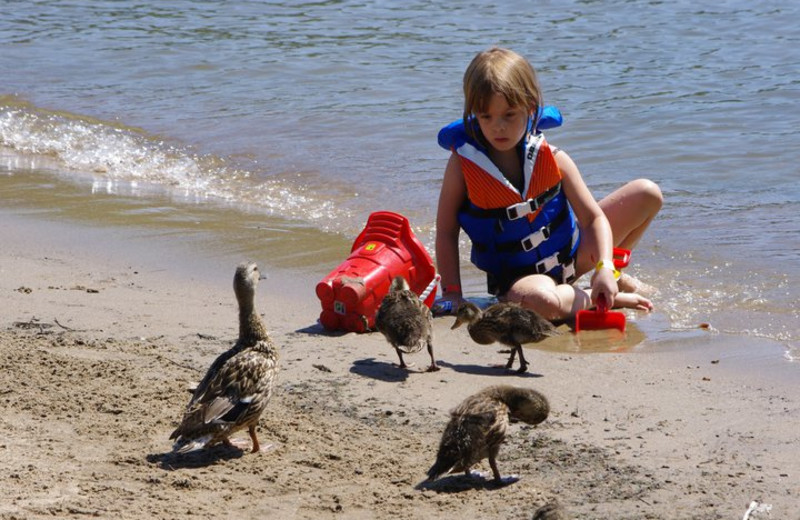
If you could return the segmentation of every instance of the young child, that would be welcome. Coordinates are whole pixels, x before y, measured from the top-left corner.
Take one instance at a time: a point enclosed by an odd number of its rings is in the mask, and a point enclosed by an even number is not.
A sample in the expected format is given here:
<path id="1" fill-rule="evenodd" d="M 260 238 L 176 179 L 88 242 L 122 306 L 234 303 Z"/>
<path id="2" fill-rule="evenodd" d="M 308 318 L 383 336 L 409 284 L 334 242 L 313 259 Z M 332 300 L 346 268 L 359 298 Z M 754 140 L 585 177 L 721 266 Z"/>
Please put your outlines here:
<path id="1" fill-rule="evenodd" d="M 617 279 L 612 260 L 612 247 L 633 249 L 662 205 L 660 187 L 646 179 L 633 180 L 597 203 L 589 191 L 575 163 L 564 151 L 549 145 L 539 130 L 545 113 L 535 71 L 527 60 L 506 48 L 492 48 L 475 56 L 462 78 L 465 98 L 463 119 L 445 127 L 439 134 L 439 144 L 453 152 L 446 167 L 438 205 L 436 241 L 436 258 L 445 300 L 451 301 L 453 313 L 462 299 L 459 259 L 459 234 L 462 227 L 472 241 L 471 261 L 487 274 L 488 290 L 502 301 L 517 302 L 551 320 L 570 318 L 579 310 L 592 307 L 601 295 L 609 306 L 652 310 L 652 302 L 635 291 L 642 285 L 626 274 Z M 593 269 L 590 293 L 572 285 L 573 281 Z"/>

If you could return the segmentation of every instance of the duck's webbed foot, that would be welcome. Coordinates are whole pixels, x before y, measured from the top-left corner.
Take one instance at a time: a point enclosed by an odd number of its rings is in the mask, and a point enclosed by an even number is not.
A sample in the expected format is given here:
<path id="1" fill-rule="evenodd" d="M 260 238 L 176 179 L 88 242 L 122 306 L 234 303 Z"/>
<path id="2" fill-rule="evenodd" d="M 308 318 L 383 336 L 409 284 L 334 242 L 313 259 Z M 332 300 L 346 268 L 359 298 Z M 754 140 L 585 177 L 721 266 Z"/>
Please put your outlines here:
<path id="1" fill-rule="evenodd" d="M 496 461 L 496 456 L 490 454 L 489 459 L 489 463 L 492 471 L 493 477 L 493 483 L 498 486 L 504 486 L 515 483 L 520 479 L 518 475 L 511 475 L 506 477 L 502 477 L 499 471 Z"/>
<path id="2" fill-rule="evenodd" d="M 510 371 L 513 366 L 517 350 L 520 351 L 520 367 L 514 372 L 521 373 L 525 373 L 527 370 L 528 364 L 523 355 L 519 346 L 518 350 L 517 348 L 512 349 L 512 353 L 509 359 L 505 365 L 505 369 Z"/>
<path id="3" fill-rule="evenodd" d="M 505 366 L 505 368 L 510 370 L 512 367 L 514 363 L 516 357 L 517 349 L 516 347 L 512 347 L 510 356 Z"/>
<path id="4" fill-rule="evenodd" d="M 437 366 L 434 356 L 432 343 L 428 340 L 427 349 L 431 360 L 431 364 L 427 370 L 427 372 L 433 372 L 441 370 L 439 369 L 441 368 Z"/>
<path id="5" fill-rule="evenodd" d="M 519 351 L 520 367 L 518 368 L 517 373 L 526 373 L 528 366 L 528 362 L 525 360 L 524 355 L 522 350 L 522 346 L 519 346 L 512 352 Z M 513 353 L 512 355 L 512 362 L 513 360 Z M 511 368 L 510 366 L 507 368 Z"/>
<path id="6" fill-rule="evenodd" d="M 253 426 L 249 426 L 248 431 L 250 437 L 252 442 L 252 446 L 251 453 L 256 453 L 260 451 L 261 447 L 256 434 L 256 430 L 254 424 Z"/>
<path id="7" fill-rule="evenodd" d="M 415 365 L 412 363 L 407 365 L 403 358 L 402 352 L 398 349 L 396 347 L 396 351 L 398 355 L 399 361 L 399 368 L 404 369 L 408 369 Z"/>

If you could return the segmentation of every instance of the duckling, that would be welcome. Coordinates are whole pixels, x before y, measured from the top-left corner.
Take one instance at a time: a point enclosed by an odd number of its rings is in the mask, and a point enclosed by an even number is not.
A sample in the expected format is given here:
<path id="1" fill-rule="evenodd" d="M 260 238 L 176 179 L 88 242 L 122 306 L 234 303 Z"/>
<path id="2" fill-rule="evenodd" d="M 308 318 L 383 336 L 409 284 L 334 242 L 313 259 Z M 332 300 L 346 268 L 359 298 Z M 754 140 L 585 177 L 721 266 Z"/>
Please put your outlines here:
<path id="1" fill-rule="evenodd" d="M 548 502 L 535 511 L 532 520 L 569 520 L 569 515 L 567 512 L 557 499 Z"/>
<path id="2" fill-rule="evenodd" d="M 410 288 L 408 283 L 403 276 L 397 276 L 392 280 L 388 294 L 384 298 L 377 312 L 375 319 L 375 325 L 397 352 L 400 362 L 400 367 L 404 369 L 408 368 L 403 358 L 403 353 L 415 353 L 420 351 L 425 343 L 432 362 L 426 371 L 431 372 L 439 370 L 434 357 L 432 338 L 432 314 L 430 310 Z"/>
<path id="3" fill-rule="evenodd" d="M 483 311 L 474 303 L 466 301 L 458 307 L 456 320 L 450 329 L 455 329 L 466 323 L 471 338 L 478 344 L 487 345 L 496 342 L 512 347 L 511 354 L 505 366 L 509 370 L 513 365 L 516 354 L 519 353 L 520 365 L 517 373 L 523 373 L 527 371 L 528 364 L 524 357 L 522 343 L 538 342 L 550 336 L 559 335 L 552 323 L 546 320 L 533 311 L 512 303 L 504 302 L 493 304 Z"/>
<path id="4" fill-rule="evenodd" d="M 450 420 L 442 436 L 435 463 L 427 472 L 429 483 L 445 473 L 464 471 L 469 477 L 471 466 L 488 457 L 495 483 L 499 484 L 510 483 L 501 478 L 496 459 L 500 446 L 505 439 L 510 420 L 520 420 L 529 424 L 537 424 L 543 422 L 549 414 L 549 403 L 545 396 L 533 389 L 501 385 L 488 387 L 466 399 L 450 412 Z"/>
<path id="5" fill-rule="evenodd" d="M 237 431 L 247 429 L 252 442 L 252 453 L 258 452 L 261 448 L 255 430 L 260 417 L 271 397 L 278 369 L 278 351 L 268 334 L 266 327 L 256 310 L 254 302 L 256 289 L 261 276 L 256 263 L 250 262 L 238 266 L 235 273 L 233 285 L 239 308 L 239 337 L 235 344 L 215 360 L 195 390 L 183 416 L 181 424 L 169 436 L 176 441 L 173 450 L 178 453 L 184 453 L 222 442 L 228 445 L 234 445 L 228 437 Z"/>

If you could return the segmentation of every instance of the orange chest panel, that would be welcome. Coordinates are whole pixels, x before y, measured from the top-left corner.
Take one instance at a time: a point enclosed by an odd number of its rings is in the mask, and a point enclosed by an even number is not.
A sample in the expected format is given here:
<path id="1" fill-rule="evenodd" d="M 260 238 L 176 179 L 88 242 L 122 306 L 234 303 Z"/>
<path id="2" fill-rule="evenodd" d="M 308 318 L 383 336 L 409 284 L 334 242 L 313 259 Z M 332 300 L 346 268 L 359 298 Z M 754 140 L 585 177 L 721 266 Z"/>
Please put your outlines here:
<path id="1" fill-rule="evenodd" d="M 552 153 L 546 142 L 542 140 L 538 150 L 532 146 L 528 148 L 527 155 L 523 169 L 527 189 L 524 196 L 503 176 L 492 163 L 493 170 L 489 172 L 474 161 L 462 155 L 460 159 L 462 173 L 464 177 L 470 201 L 478 207 L 486 209 L 507 207 L 525 200 L 531 199 L 553 187 L 561 181 L 562 176 Z M 532 222 L 538 211 L 527 216 Z"/>

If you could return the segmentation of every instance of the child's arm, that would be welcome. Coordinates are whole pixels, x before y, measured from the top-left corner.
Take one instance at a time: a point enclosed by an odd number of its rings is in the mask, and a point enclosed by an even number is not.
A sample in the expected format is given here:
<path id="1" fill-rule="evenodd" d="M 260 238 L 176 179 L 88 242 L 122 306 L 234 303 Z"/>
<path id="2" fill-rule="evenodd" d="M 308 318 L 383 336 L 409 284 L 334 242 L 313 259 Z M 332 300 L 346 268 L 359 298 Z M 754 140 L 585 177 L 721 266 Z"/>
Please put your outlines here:
<path id="1" fill-rule="evenodd" d="M 453 312 L 459 304 L 462 296 L 460 288 L 460 272 L 459 241 L 460 227 L 458 221 L 458 212 L 466 197 L 466 187 L 461 171 L 459 158 L 454 153 L 449 159 L 445 172 L 439 199 L 436 224 L 436 237 L 435 246 L 438 271 L 441 276 L 442 296 L 453 301 L 454 305 Z M 448 291 L 448 287 L 455 290 Z"/>
<path id="2" fill-rule="evenodd" d="M 579 258 L 583 257 L 585 262 L 589 262 L 587 271 L 591 269 L 601 261 L 607 261 L 610 266 L 613 256 L 613 238 L 610 225 L 605 215 L 586 185 L 576 165 L 565 152 L 561 151 L 555 156 L 563 177 L 562 186 L 569 202 L 573 209 L 580 224 L 583 235 L 579 249 Z M 596 270 L 591 279 L 591 298 L 594 303 L 600 294 L 604 295 L 609 308 L 613 307 L 614 302 L 618 289 L 613 270 L 608 268 L 601 268 Z"/>

